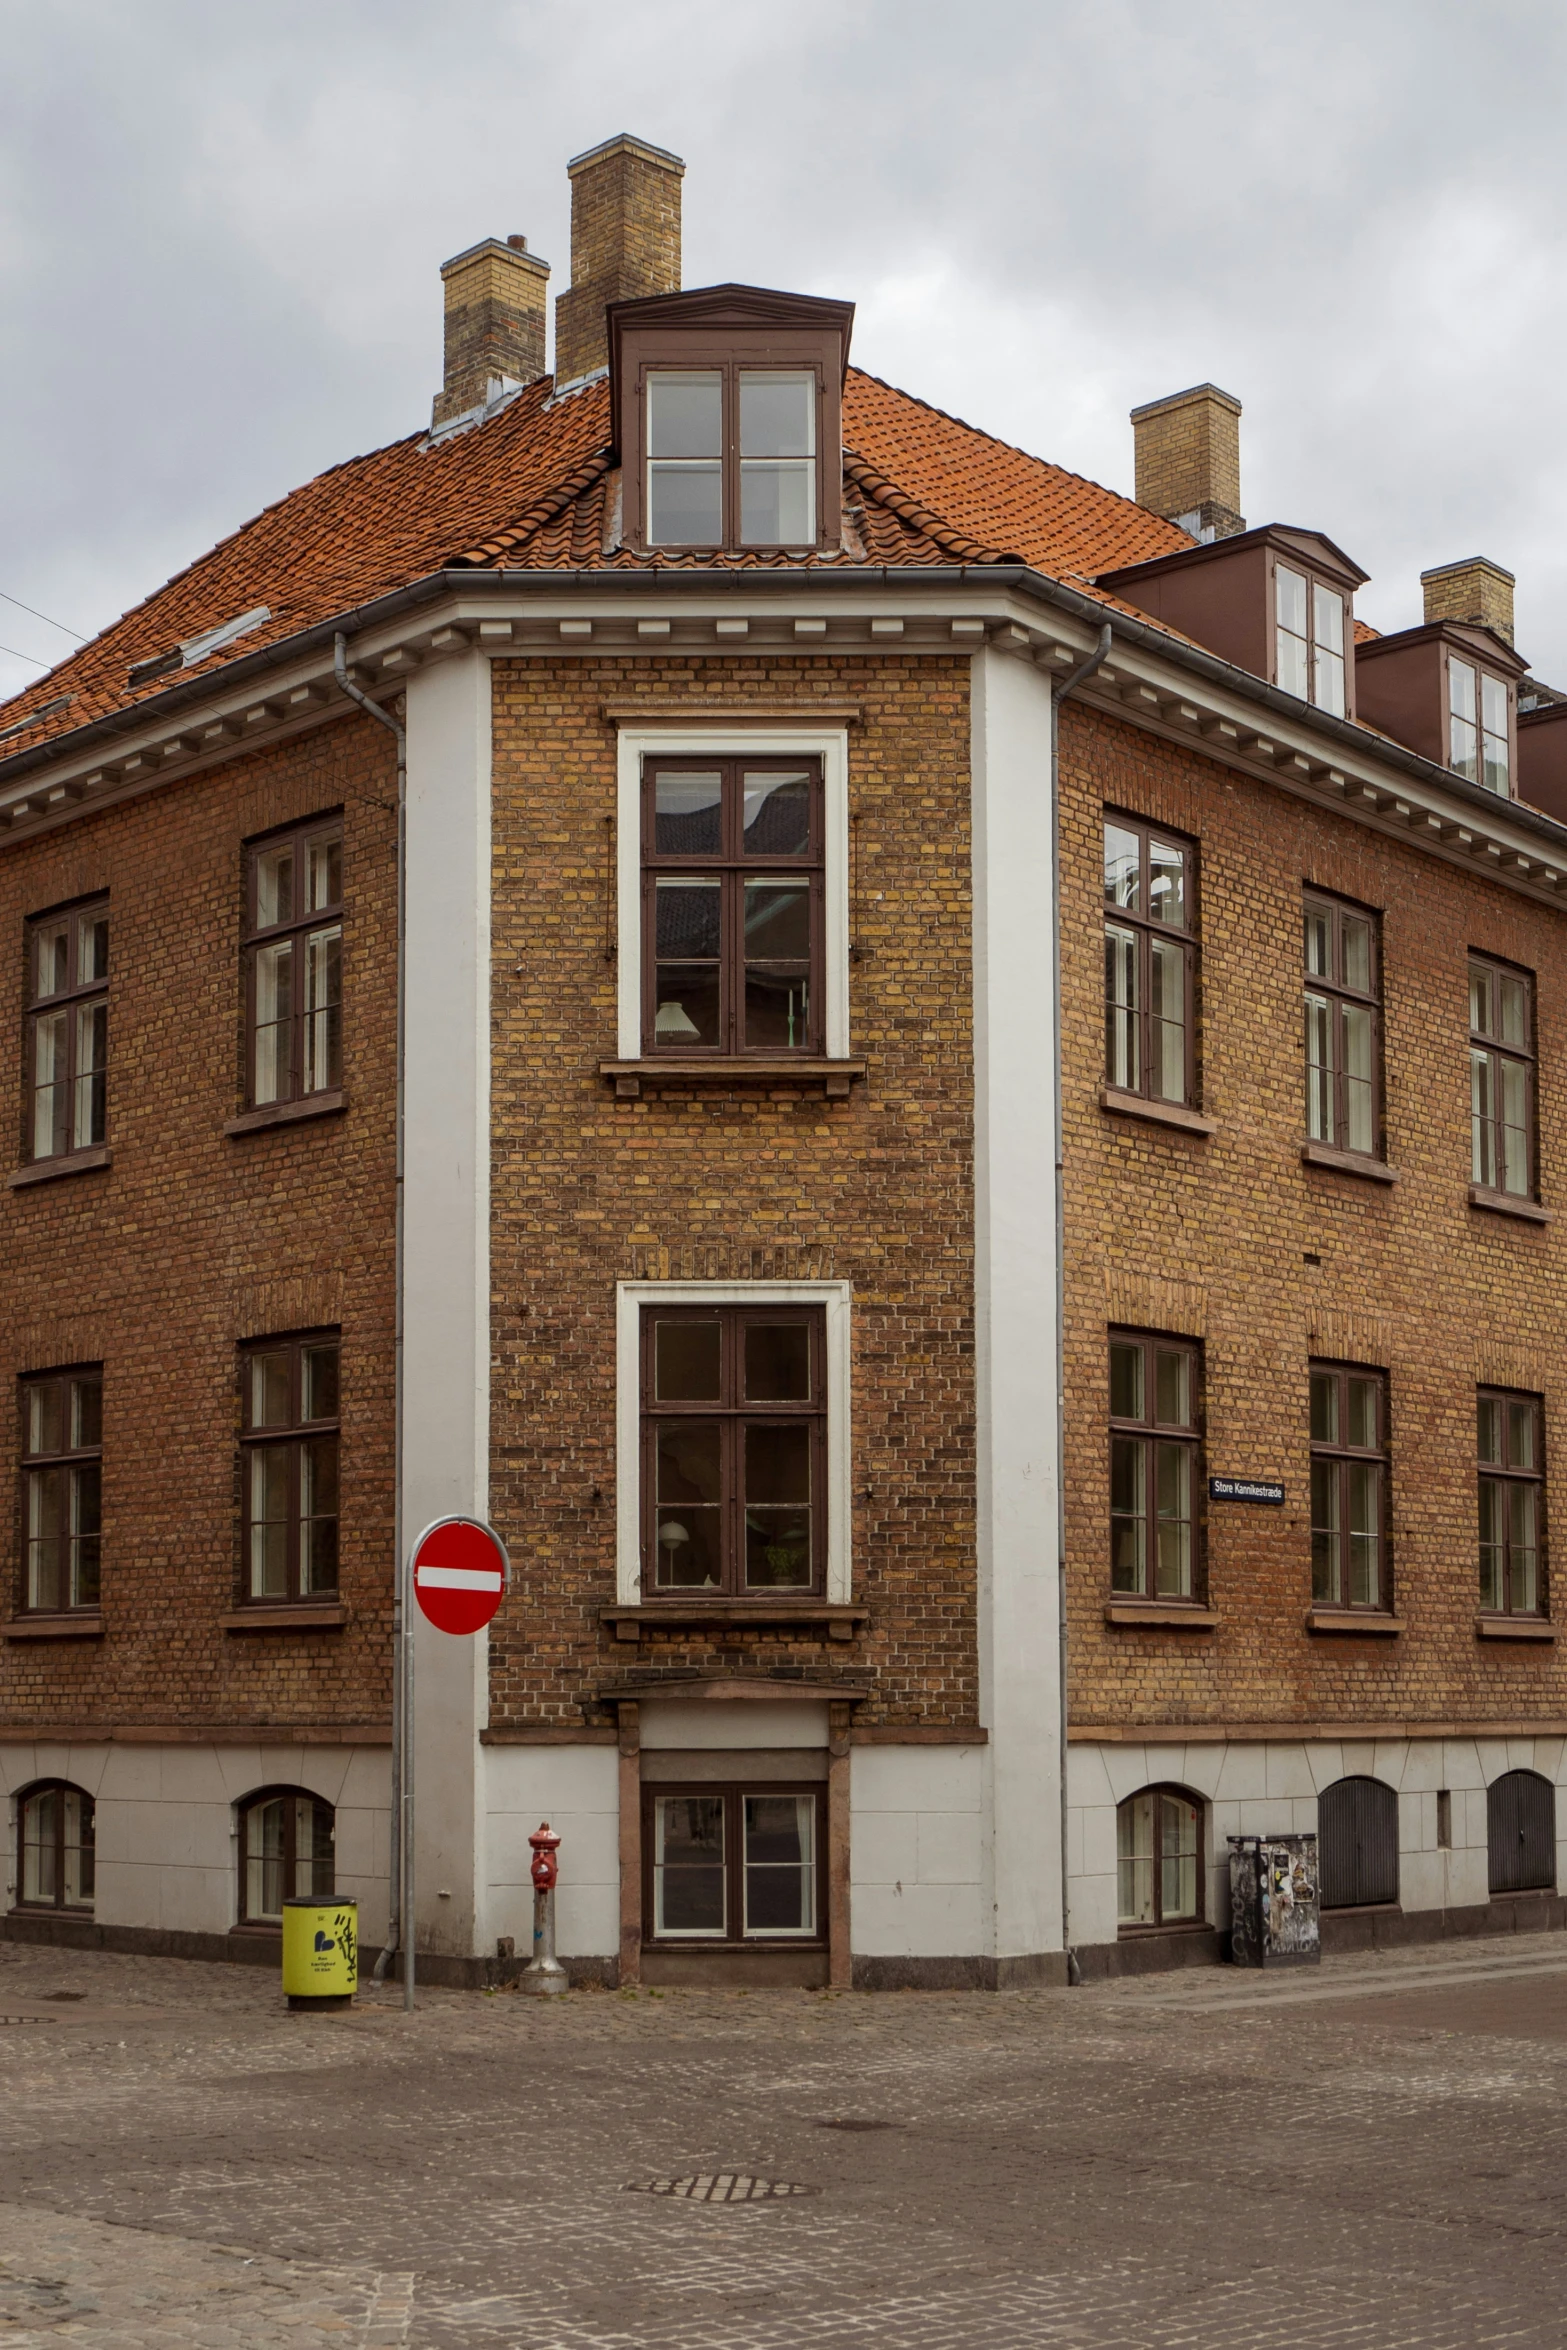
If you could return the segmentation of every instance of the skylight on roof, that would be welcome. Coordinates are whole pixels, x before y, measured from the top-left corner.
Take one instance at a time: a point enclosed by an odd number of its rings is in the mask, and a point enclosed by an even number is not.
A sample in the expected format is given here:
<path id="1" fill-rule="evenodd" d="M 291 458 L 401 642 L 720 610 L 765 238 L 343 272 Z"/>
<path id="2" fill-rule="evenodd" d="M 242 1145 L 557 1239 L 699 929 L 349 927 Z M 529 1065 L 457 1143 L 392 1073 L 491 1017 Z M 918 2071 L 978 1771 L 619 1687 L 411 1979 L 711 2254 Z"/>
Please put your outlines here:
<path id="1" fill-rule="evenodd" d="M 180 669 L 192 667 L 270 619 L 270 607 L 260 606 L 179 644 L 167 652 L 133 664 L 129 671 L 129 682 L 134 686 Z"/>
<path id="2" fill-rule="evenodd" d="M 54 698 L 40 706 L 27 716 L 0 730 L 0 742 L 6 741 L 32 727 L 69 706 L 73 697 L 69 693 Z"/>

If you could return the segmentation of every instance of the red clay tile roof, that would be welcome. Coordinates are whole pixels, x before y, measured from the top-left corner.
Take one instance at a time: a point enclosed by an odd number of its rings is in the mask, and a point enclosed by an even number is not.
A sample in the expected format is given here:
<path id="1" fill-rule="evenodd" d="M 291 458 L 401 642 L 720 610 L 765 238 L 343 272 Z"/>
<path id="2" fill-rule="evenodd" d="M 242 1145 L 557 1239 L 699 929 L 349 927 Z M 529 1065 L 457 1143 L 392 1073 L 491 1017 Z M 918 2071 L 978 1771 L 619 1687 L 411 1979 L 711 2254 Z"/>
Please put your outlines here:
<path id="1" fill-rule="evenodd" d="M 269 507 L 0 709 L 0 732 L 66 694 L 70 701 L 0 746 L 0 761 L 148 698 L 201 670 L 216 676 L 225 665 L 448 567 L 651 569 L 653 559 L 610 544 L 618 483 L 609 463 L 608 387 L 601 379 L 558 401 L 544 378 L 484 423 L 434 445 L 421 433 L 335 467 Z M 1088 574 L 1189 545 L 1179 528 L 1109 490 L 1024 453 L 864 373 L 851 369 L 844 400 L 846 548 L 838 563 L 917 567 L 1021 560 L 1093 593 Z M 130 683 L 130 669 L 262 604 L 270 618 L 192 668 Z M 800 566 L 792 555 L 714 557 L 695 553 L 656 559 L 660 569 Z"/>

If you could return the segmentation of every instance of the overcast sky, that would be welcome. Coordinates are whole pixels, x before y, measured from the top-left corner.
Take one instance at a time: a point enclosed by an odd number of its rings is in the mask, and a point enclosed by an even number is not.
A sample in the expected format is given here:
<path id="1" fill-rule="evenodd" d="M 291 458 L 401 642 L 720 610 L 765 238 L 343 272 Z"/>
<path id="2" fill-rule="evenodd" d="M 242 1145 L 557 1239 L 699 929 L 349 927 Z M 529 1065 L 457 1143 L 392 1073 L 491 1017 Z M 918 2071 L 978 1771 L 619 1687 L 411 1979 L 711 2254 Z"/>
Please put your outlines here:
<path id="1" fill-rule="evenodd" d="M 1357 609 L 1383 628 L 1419 620 L 1419 569 L 1479 551 L 1517 573 L 1518 644 L 1542 675 L 1567 684 L 1567 316 L 1567 13 L 1558 0 L 1323 0 L 1284 8 L 1206 0 L 772 0 L 252 0 L 0 0 L 0 592 L 91 633 L 249 515 L 322 467 L 425 424 L 440 371 L 440 261 L 485 235 L 521 231 L 568 281 L 568 157 L 624 128 L 684 155 L 685 283 L 735 278 L 855 300 L 858 362 L 1029 449 L 1130 492 L 1130 406 L 1209 377 L 1241 397 L 1244 512 L 1325 529 L 1373 575 Z M 0 602 L 0 697 L 18 689 L 71 640 Z"/>

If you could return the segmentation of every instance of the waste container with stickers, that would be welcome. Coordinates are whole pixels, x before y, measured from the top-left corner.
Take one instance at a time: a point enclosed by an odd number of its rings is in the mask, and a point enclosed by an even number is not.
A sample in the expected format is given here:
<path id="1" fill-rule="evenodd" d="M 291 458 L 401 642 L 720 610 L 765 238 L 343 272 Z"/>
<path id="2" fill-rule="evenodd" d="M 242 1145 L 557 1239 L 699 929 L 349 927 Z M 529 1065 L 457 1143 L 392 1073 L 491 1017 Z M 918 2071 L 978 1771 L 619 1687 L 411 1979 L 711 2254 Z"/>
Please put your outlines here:
<path id="1" fill-rule="evenodd" d="M 334 2008 L 348 2004 L 356 1993 L 358 1952 L 357 1903 L 353 1898 L 322 1899 L 314 1896 L 287 1897 L 283 1904 L 282 1955 L 283 1987 L 290 2009 Z"/>
<path id="2" fill-rule="evenodd" d="M 1230 1835 L 1231 1957 L 1235 1963 L 1256 1968 L 1318 1963 L 1320 1956 L 1320 1901 L 1317 1834 L 1313 1832 L 1275 1836 Z"/>

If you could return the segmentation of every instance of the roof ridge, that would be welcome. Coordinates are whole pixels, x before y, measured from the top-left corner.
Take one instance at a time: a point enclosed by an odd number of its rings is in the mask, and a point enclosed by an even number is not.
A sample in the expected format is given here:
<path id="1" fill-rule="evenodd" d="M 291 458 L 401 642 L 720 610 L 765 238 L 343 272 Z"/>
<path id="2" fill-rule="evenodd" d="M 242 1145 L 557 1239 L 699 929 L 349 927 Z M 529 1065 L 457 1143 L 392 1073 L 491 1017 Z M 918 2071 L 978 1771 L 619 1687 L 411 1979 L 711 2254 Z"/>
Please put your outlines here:
<path id="1" fill-rule="evenodd" d="M 963 418 L 864 368 L 852 366 L 849 372 L 967 433 L 986 441 L 994 447 L 1052 474 L 1074 481 L 1175 529 L 1180 526 L 1092 477 L 1056 463 Z"/>

